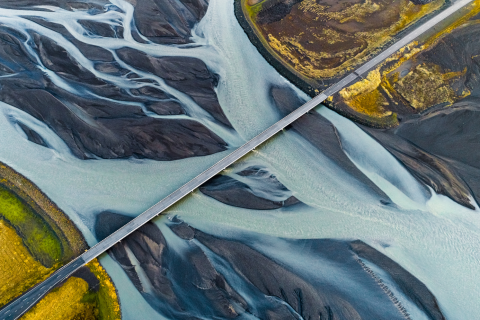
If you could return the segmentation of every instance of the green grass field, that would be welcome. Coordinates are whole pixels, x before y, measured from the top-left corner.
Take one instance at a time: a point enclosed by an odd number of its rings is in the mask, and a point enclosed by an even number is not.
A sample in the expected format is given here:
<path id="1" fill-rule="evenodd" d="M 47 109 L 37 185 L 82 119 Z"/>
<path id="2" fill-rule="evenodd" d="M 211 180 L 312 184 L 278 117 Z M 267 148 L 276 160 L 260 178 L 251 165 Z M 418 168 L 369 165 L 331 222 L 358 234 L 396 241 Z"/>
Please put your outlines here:
<path id="1" fill-rule="evenodd" d="M 46 267 L 50 268 L 62 259 L 62 246 L 60 240 L 44 220 L 40 217 L 24 202 L 11 191 L 0 184 L 0 218 L 5 219 L 8 223 L 14 227 L 17 232 L 22 238 L 25 245 L 33 256 Z"/>

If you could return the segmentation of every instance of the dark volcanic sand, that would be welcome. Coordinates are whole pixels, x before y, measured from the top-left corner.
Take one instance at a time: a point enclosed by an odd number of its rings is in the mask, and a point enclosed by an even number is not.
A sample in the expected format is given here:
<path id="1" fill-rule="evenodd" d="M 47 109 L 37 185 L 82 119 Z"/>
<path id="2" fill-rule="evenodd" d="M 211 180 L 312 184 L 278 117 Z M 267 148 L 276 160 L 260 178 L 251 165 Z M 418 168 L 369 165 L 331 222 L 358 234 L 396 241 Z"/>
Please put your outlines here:
<path id="1" fill-rule="evenodd" d="M 341 143 L 335 128 L 329 121 L 315 111 L 311 111 L 300 118 L 291 124 L 291 128 L 296 131 L 308 141 L 344 170 L 378 194 L 382 203 L 391 203 L 390 199 L 383 192 L 355 166 L 345 154 L 342 149 Z M 286 115 L 302 105 L 304 101 L 297 97 L 294 91 L 286 87 L 281 88 L 271 87 L 271 95 L 275 104 L 283 116 Z"/>
<path id="2" fill-rule="evenodd" d="M 162 314 L 177 319 L 222 318 L 234 318 L 242 314 L 251 314 L 261 319 L 326 319 L 350 320 L 355 319 L 405 319 L 409 310 L 405 309 L 401 302 L 395 305 L 388 295 L 396 299 L 390 288 L 380 283 L 382 276 L 367 266 L 373 264 L 391 278 L 388 285 L 403 293 L 428 319 L 444 319 L 435 298 L 425 285 L 392 260 L 361 241 L 341 241 L 325 239 L 294 240 L 280 239 L 249 233 L 235 239 L 219 238 L 200 231 L 175 218 L 162 233 L 154 223 L 147 223 L 136 232 L 111 249 L 110 254 L 118 261 L 137 288 L 151 305 Z M 96 225 L 97 236 L 112 232 L 118 228 L 118 224 L 131 219 L 110 213 L 100 213 Z M 296 254 L 301 254 L 303 261 L 298 267 Z M 145 289 L 143 276 L 150 282 L 149 289 Z M 255 247 L 261 243 L 270 245 L 262 247 L 265 252 Z M 128 250 L 134 255 L 137 262 L 132 262 Z M 137 272 L 138 268 L 142 268 L 142 278 Z M 275 251 L 281 249 L 281 255 Z"/>
<path id="3" fill-rule="evenodd" d="M 199 188 L 202 193 L 228 205 L 249 209 L 262 210 L 276 209 L 290 206 L 301 203 L 298 199 L 293 196 L 286 197 L 281 201 L 271 199 L 267 199 L 258 195 L 250 188 L 248 184 L 239 181 L 233 177 L 222 175 L 217 175 Z M 260 182 L 262 190 L 268 190 L 273 193 L 278 192 L 288 192 L 287 188 L 277 180 L 275 176 L 264 170 L 260 167 L 250 167 L 238 173 L 238 175 L 248 177 L 253 177 L 257 186 Z"/>
<path id="4" fill-rule="evenodd" d="M 450 106 L 437 105 L 419 114 L 405 115 L 397 128 L 388 130 L 379 130 L 364 128 L 412 172 L 412 174 L 439 193 L 447 196 L 468 208 L 475 209 L 468 198 L 472 195 L 478 203 L 480 201 L 479 166 L 480 152 L 478 148 L 479 143 L 478 130 L 480 126 L 480 61 L 477 56 L 480 51 L 480 43 L 478 39 L 480 28 L 479 24 L 466 24 L 450 32 L 429 49 L 418 54 L 415 60 L 415 64 L 409 64 L 410 69 L 421 63 L 438 65 L 441 69 L 456 72 L 461 75 L 450 80 L 450 84 L 459 94 L 467 90 L 471 93 Z"/>
<path id="5" fill-rule="evenodd" d="M 8 27 L 0 27 L 0 75 L 8 75 L 0 80 L 0 100 L 26 112 L 48 125 L 69 147 L 74 155 L 82 159 L 147 158 L 157 160 L 173 160 L 208 155 L 226 150 L 227 144 L 217 135 L 196 120 L 159 118 L 149 116 L 138 106 L 131 103 L 142 104 L 146 110 L 158 115 L 188 115 L 181 103 L 173 97 L 159 89 L 151 86 L 155 84 L 147 81 L 144 86 L 129 90 L 99 78 L 80 64 L 59 42 L 30 30 L 32 41 L 28 42 L 44 67 L 54 73 L 80 93 L 70 92 L 57 86 L 48 75 L 38 68 L 36 59 L 25 47 L 25 35 Z M 220 106 L 215 91 L 219 76 L 209 71 L 201 60 L 187 57 L 154 58 L 134 49 L 122 48 L 117 52 L 120 57 L 134 67 L 154 74 L 164 79 L 169 86 L 187 95 L 214 118 L 226 126 L 231 127 Z M 136 0 L 134 3 L 140 32 L 158 42 L 173 43 L 186 43 L 190 35 L 190 28 L 203 17 L 208 3 L 202 0 L 162 1 Z M 109 50 L 77 41 L 62 25 L 31 17 L 29 19 L 56 32 L 77 47 L 85 57 L 93 62 L 96 70 L 120 77 L 136 78 L 130 71 L 121 67 Z M 103 12 L 108 1 L 51 1 L 41 3 L 69 10 L 88 10 L 92 14 Z M 92 34 L 105 37 L 122 37 L 124 29 L 93 21 L 80 20 L 81 24 Z M 36 1 L 1 1 L 0 7 L 35 10 Z M 40 135 L 24 124 L 19 124 L 30 141 L 43 145 L 47 145 Z M 148 19 L 157 19 L 155 24 Z"/>

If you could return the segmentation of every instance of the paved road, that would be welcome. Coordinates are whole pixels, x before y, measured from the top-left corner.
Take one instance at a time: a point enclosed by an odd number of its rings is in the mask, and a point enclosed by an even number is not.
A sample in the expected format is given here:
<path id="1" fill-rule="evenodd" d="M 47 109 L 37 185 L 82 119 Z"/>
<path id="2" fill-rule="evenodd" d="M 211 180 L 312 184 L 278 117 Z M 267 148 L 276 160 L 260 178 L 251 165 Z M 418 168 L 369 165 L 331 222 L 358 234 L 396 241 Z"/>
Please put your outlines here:
<path id="1" fill-rule="evenodd" d="M 321 103 L 328 97 L 334 94 L 383 61 L 398 50 L 411 42 L 438 23 L 450 16 L 459 9 L 473 1 L 474 0 L 462 0 L 457 2 L 418 27 L 374 58 L 332 86 L 261 133 L 234 151 L 211 167 L 153 206 L 73 261 L 57 271 L 45 281 L 39 284 L 17 299 L 0 310 L 0 319 L 11 320 L 17 319 L 30 308 L 55 285 L 64 280 L 79 268 L 100 255 L 143 225 L 161 213 L 207 181 L 257 147 L 309 111 Z"/>

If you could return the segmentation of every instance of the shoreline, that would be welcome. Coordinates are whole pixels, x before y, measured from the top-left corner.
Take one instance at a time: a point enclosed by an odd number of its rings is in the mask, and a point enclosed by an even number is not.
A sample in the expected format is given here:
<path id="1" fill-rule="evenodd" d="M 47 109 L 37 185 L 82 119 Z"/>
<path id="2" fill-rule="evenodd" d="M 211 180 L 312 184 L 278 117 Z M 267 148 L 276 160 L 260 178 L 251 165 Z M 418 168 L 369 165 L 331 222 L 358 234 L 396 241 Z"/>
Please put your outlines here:
<path id="1" fill-rule="evenodd" d="M 316 96 L 326 89 L 340 80 L 346 75 L 344 74 L 328 79 L 320 80 L 311 80 L 324 85 L 316 87 L 309 84 L 293 72 L 274 56 L 269 51 L 264 45 L 249 22 L 242 7 L 245 0 L 234 0 L 234 12 L 238 22 L 251 42 L 266 61 L 282 76 L 312 98 Z M 395 127 L 399 124 L 396 115 L 383 119 L 379 118 L 372 120 L 370 116 L 361 114 L 349 108 L 343 108 L 331 101 L 325 100 L 322 105 L 361 125 L 378 129 L 389 129 Z M 390 46 L 419 25 L 445 9 L 451 4 L 451 0 L 445 0 L 445 3 L 439 8 L 427 14 L 416 21 L 393 36 L 380 47 L 374 50 L 366 56 L 364 60 L 369 60 Z M 355 70 L 366 62 L 362 61 L 354 66 Z"/>
<path id="2" fill-rule="evenodd" d="M 51 200 L 31 181 L 4 163 L 0 162 L 0 184 L 4 186 L 24 201 L 27 205 L 31 207 L 34 213 L 38 214 L 53 231 L 61 242 L 64 258 L 62 262 L 66 263 L 75 258 L 88 248 L 88 246 L 81 232 L 62 210 Z"/>
<path id="3" fill-rule="evenodd" d="M 52 233 L 57 237 L 61 250 L 61 260 L 51 267 L 50 273 L 73 260 L 89 248 L 82 233 L 63 211 L 38 188 L 33 182 L 4 163 L 0 161 L 0 187 L 8 191 L 14 196 L 29 210 L 44 223 L 44 228 L 50 228 Z M 101 287 L 101 293 L 98 298 L 98 307 L 101 314 L 113 319 L 121 319 L 120 301 L 118 297 L 118 293 L 113 281 L 99 261 L 96 259 L 86 266 L 95 276 L 100 281 Z M 28 238 L 30 234 L 22 234 L 16 225 L 10 221 L 0 213 L 0 221 L 5 221 L 15 232 L 22 241 L 20 245 L 28 251 L 33 259 L 43 265 L 35 256 L 31 251 L 25 242 L 26 241 L 24 237 Z M 29 284 L 29 289 L 17 295 L 5 305 L 16 299 L 26 292 L 31 288 Z M 36 317 L 36 311 L 28 312 L 24 314 L 34 318 Z M 34 286 L 45 279 L 30 279 L 35 283 Z M 51 293 L 47 293 L 39 302 L 40 303 Z M 76 277 L 75 274 L 67 278 Z M 39 305 L 45 306 L 45 302 Z"/>

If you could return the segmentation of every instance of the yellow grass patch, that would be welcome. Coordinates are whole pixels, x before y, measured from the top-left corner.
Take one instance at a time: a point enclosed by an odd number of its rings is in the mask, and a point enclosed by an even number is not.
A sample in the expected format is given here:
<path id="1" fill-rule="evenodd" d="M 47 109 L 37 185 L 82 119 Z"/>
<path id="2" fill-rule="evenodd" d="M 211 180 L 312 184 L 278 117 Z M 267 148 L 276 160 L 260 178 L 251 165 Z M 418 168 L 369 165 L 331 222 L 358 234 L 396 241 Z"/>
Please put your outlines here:
<path id="1" fill-rule="evenodd" d="M 13 228 L 8 225 L 4 220 L 0 219 L 0 277 L 1 281 L 0 286 L 0 307 L 4 305 L 14 298 L 20 295 L 34 285 L 44 280 L 54 270 L 46 268 L 32 257 L 24 245 L 21 239 Z"/>
<path id="2" fill-rule="evenodd" d="M 106 320 L 121 320 L 121 312 L 117 294 L 115 287 L 111 279 L 105 270 L 100 264 L 96 258 L 87 265 L 92 273 L 100 280 L 100 286 L 97 295 L 97 303 L 100 314 L 99 319 Z"/>
<path id="3" fill-rule="evenodd" d="M 380 73 L 378 69 L 377 69 L 370 72 L 366 78 L 346 88 L 342 89 L 339 93 L 343 99 L 348 100 L 352 99 L 358 95 L 368 93 L 378 88 L 381 83 L 381 78 Z"/>
<path id="4" fill-rule="evenodd" d="M 83 298 L 88 291 L 88 283 L 82 279 L 74 277 L 71 277 L 59 288 L 50 292 L 41 301 L 22 317 L 19 319 L 26 320 L 96 320 L 98 311 L 96 309 L 94 304 L 83 302 Z"/>
<path id="5" fill-rule="evenodd" d="M 438 66 L 431 64 L 422 64 L 418 66 L 394 85 L 395 90 L 406 99 L 415 110 L 421 111 L 438 104 L 443 103 L 451 104 L 458 98 L 448 82 L 449 79 L 460 75 L 452 73 L 442 74 L 440 69 Z"/>
<path id="6" fill-rule="evenodd" d="M 75 277 L 71 277 L 60 287 L 51 291 L 39 302 L 20 319 L 23 320 L 101 320 L 121 320 L 121 313 L 116 291 L 112 281 L 104 269 L 96 259 L 86 265 L 100 282 L 97 288 L 90 288 L 87 282 L 80 278 Z"/>
<path id="7" fill-rule="evenodd" d="M 388 103 L 384 96 L 377 90 L 374 90 L 355 97 L 354 99 L 345 102 L 353 109 L 358 112 L 366 115 L 375 117 L 380 118 L 392 115 L 392 111 L 386 111 L 383 106 L 388 106 Z"/>
<path id="8" fill-rule="evenodd" d="M 329 79 L 341 75 L 367 60 L 370 55 L 375 53 L 391 40 L 393 36 L 422 17 L 444 6 L 445 0 L 436 0 L 424 5 L 416 5 L 408 0 L 390 0 L 384 1 L 368 0 L 337 5 L 332 1 L 304 0 L 293 6 L 290 13 L 280 20 L 268 23 L 257 23 L 258 14 L 265 8 L 273 5 L 273 1 L 265 1 L 251 5 L 249 0 L 241 0 L 248 21 L 267 50 L 287 67 L 299 75 L 314 80 Z"/>

